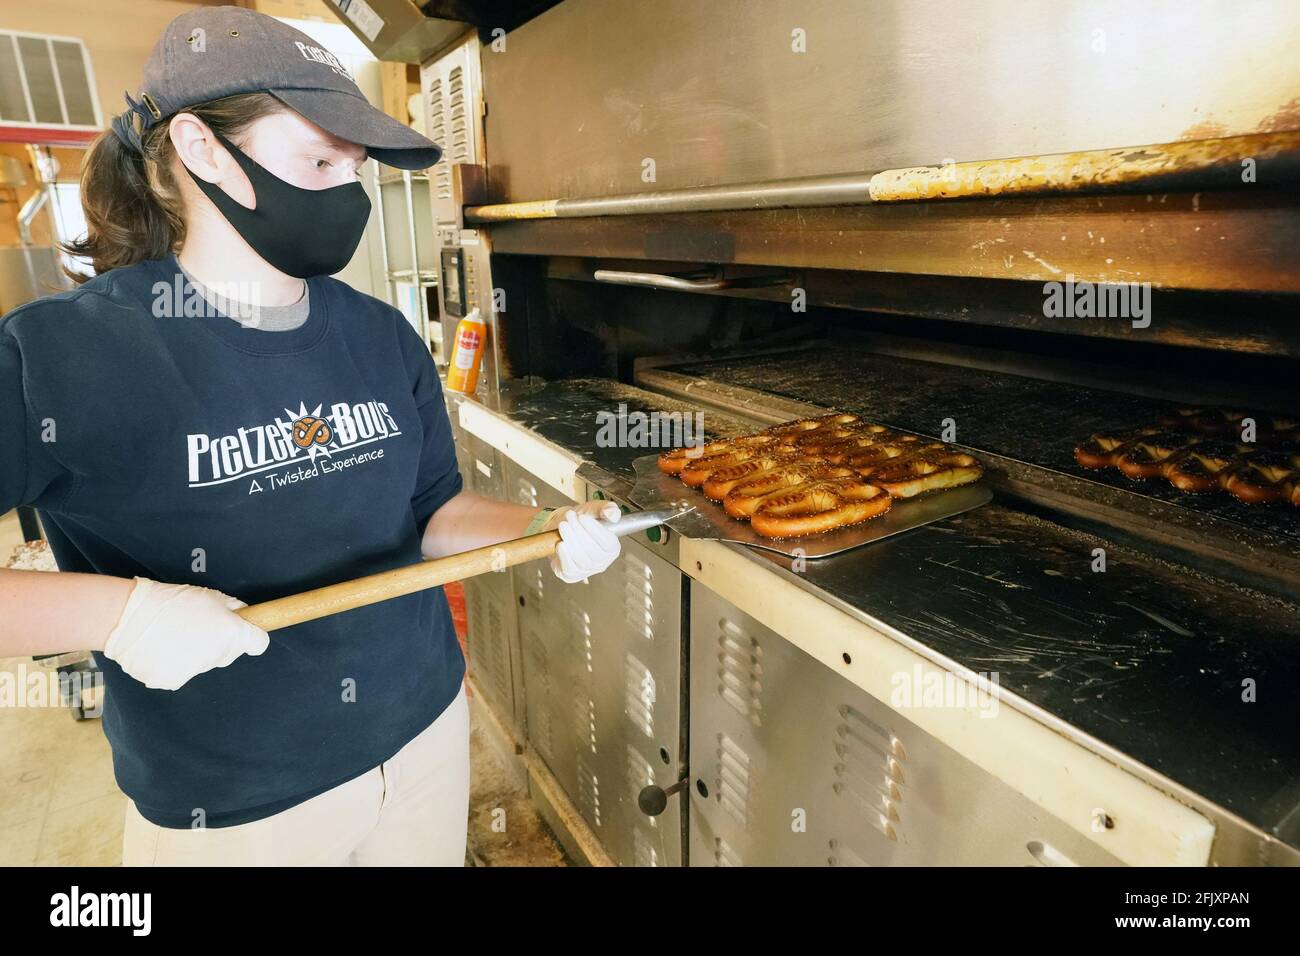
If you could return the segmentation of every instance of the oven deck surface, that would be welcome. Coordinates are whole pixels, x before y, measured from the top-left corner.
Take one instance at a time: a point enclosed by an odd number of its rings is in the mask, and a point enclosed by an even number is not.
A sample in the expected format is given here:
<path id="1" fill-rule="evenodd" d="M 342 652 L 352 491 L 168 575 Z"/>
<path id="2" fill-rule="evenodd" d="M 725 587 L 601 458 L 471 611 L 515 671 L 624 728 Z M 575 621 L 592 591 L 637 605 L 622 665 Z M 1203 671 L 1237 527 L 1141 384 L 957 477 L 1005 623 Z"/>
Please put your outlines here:
<path id="1" fill-rule="evenodd" d="M 1293 506 L 1250 506 L 1226 494 L 1186 495 L 1162 480 L 1134 482 L 1115 470 L 1087 470 L 1075 463 L 1074 448 L 1094 432 L 1115 432 L 1132 427 L 1155 425 L 1157 416 L 1175 403 L 1097 389 L 838 347 L 832 350 L 794 351 L 666 366 L 665 370 L 708 383 L 713 381 L 825 407 L 851 411 L 882 424 L 937 437 L 949 416 L 956 422 L 958 444 L 1077 479 L 1078 494 L 1094 497 L 1104 485 L 1134 499 L 1151 499 L 1172 507 L 1159 511 L 1160 519 L 1182 510 L 1184 520 L 1213 519 L 1218 530 L 1268 539 L 1300 556 L 1300 509 Z"/>

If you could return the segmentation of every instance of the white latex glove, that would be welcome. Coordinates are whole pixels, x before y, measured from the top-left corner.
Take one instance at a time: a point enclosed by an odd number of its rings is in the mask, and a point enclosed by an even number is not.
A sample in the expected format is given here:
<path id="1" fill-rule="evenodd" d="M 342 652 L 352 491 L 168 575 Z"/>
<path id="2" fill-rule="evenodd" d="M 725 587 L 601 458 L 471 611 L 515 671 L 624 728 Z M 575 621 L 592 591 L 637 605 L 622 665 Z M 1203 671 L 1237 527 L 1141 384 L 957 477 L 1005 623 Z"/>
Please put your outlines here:
<path id="1" fill-rule="evenodd" d="M 214 668 L 227 666 L 243 654 L 260 655 L 270 646 L 267 633 L 231 612 L 245 606 L 244 602 L 211 589 L 196 586 L 167 584 L 137 577 L 119 621 L 107 639 L 102 653 L 119 664 L 125 672 L 151 689 L 176 690 L 197 675 Z"/>
<path id="2" fill-rule="evenodd" d="M 614 522 L 622 515 L 618 506 L 608 501 L 590 501 L 581 505 L 558 509 L 543 526 L 541 530 L 558 530 L 562 539 L 550 561 L 552 569 L 556 576 L 567 583 L 576 583 L 604 570 L 619 556 L 621 548 L 620 540 L 601 519 Z"/>

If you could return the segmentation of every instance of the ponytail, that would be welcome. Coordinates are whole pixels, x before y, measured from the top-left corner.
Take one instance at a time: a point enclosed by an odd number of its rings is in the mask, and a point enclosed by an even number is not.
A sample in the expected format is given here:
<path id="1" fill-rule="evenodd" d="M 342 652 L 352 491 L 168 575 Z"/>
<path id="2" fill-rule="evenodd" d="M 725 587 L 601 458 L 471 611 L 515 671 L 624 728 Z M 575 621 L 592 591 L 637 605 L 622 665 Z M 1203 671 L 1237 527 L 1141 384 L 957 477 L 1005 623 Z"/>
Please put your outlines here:
<path id="1" fill-rule="evenodd" d="M 64 253 L 90 260 L 95 275 L 150 259 L 159 259 L 179 249 L 185 238 L 185 208 L 171 168 L 175 152 L 169 136 L 169 121 L 164 120 L 141 132 L 136 149 L 111 129 L 97 137 L 85 159 L 81 179 L 81 199 L 87 225 L 87 236 L 61 245 Z M 252 93 L 231 96 L 186 108 L 183 112 L 194 114 L 216 132 L 232 138 L 258 118 L 285 110 L 283 104 L 267 93 Z M 88 277 L 66 269 L 73 281 L 82 282 Z"/>

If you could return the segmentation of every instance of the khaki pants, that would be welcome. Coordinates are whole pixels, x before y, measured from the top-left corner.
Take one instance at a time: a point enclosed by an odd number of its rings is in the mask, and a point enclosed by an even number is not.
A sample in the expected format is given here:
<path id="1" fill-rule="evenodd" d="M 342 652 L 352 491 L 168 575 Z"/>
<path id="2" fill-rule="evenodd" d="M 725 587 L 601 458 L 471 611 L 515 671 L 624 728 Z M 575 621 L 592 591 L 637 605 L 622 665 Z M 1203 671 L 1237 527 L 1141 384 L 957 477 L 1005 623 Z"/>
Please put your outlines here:
<path id="1" fill-rule="evenodd" d="M 427 728 L 388 761 L 354 779 L 273 816 L 238 826 L 207 829 L 176 829 L 160 827 L 144 819 L 130 800 L 127 807 L 123 851 L 123 866 L 463 866 L 466 846 L 469 788 L 469 715 L 464 686 L 451 705 Z"/>

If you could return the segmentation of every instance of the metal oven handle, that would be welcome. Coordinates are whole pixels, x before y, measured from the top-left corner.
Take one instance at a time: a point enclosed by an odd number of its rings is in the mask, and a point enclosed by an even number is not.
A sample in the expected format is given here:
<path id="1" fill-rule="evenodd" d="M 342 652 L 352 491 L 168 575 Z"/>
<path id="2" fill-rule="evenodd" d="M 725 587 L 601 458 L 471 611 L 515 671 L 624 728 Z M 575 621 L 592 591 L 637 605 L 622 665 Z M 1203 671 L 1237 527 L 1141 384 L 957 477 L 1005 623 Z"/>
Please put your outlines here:
<path id="1" fill-rule="evenodd" d="M 680 291 L 709 291 L 731 288 L 737 280 L 729 279 L 714 275 L 708 277 L 692 278 L 655 273 L 621 271 L 601 269 L 594 272 L 593 277 L 596 281 L 615 284 L 639 286 Z"/>
<path id="2" fill-rule="evenodd" d="M 737 288 L 752 288 L 770 286 L 788 285 L 793 281 L 790 275 L 782 274 L 740 276 L 728 278 L 717 272 L 681 276 L 657 273 L 635 272 L 601 269 L 592 274 L 596 281 L 614 284 L 640 286 L 677 291 L 712 291 Z"/>

